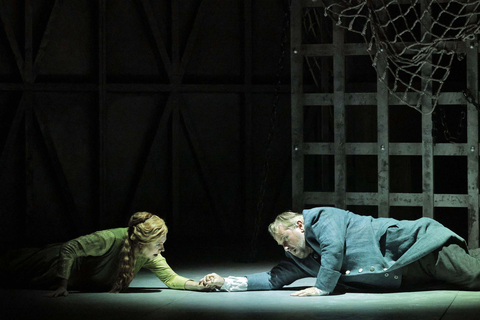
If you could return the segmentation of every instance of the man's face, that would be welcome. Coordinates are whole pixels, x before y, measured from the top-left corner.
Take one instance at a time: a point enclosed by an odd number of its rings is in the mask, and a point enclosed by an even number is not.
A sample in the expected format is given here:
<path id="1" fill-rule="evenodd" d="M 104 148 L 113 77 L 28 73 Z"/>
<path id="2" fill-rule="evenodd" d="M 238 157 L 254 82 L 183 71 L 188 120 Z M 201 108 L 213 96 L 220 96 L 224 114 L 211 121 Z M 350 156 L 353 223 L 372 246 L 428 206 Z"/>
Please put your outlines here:
<path id="1" fill-rule="evenodd" d="M 166 234 L 165 234 L 156 241 L 151 243 L 149 243 L 143 246 L 139 254 L 144 258 L 153 259 L 157 258 L 160 253 L 165 251 L 164 248 L 164 244 L 166 241 Z"/>
<path id="2" fill-rule="evenodd" d="M 304 225 L 302 221 L 298 220 L 294 229 L 284 228 L 283 224 L 279 224 L 275 238 L 278 244 L 283 247 L 285 251 L 289 252 L 295 256 L 301 259 L 306 258 L 313 250 L 309 247 L 306 246 Z"/>

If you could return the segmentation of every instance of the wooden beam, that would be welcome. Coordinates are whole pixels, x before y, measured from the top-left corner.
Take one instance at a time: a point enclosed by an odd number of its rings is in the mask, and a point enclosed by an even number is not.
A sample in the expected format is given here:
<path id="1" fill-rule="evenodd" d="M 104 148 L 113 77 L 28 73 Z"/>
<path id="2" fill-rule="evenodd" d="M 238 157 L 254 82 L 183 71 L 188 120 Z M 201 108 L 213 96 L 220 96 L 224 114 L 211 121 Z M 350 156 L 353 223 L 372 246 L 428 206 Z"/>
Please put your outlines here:
<path id="1" fill-rule="evenodd" d="M 30 219 L 36 215 L 35 208 L 34 178 L 34 166 L 33 149 L 35 138 L 34 128 L 33 123 L 33 96 L 31 91 L 25 91 L 23 98 L 25 106 L 25 168 L 25 188 L 26 196 L 25 194 L 26 206 L 26 221 L 27 225 L 31 225 L 29 219 Z"/>
<path id="2" fill-rule="evenodd" d="M 106 0 L 99 0 L 98 27 L 98 56 L 99 60 L 98 71 L 98 101 L 99 123 L 98 127 L 99 143 L 99 178 L 98 193 L 99 217 L 98 222 L 100 228 L 105 228 L 110 226 L 115 223 L 110 216 L 107 216 L 108 207 L 107 200 L 107 179 L 106 156 L 107 121 L 106 87 Z"/>
<path id="3" fill-rule="evenodd" d="M 377 93 L 345 93 L 345 105 L 377 105 Z M 326 106 L 333 105 L 333 93 L 310 93 L 304 94 L 305 106 Z M 462 92 L 445 92 L 439 94 L 439 105 L 461 105 L 466 103 L 465 97 L 464 97 Z M 399 100 L 395 95 L 389 95 L 388 100 L 389 106 L 406 105 L 406 102 Z M 407 93 L 406 101 L 411 104 L 415 104 L 419 100 L 419 95 L 415 93 Z"/>
<path id="4" fill-rule="evenodd" d="M 64 2 L 64 0 L 56 0 L 51 12 L 47 25 L 40 44 L 39 50 L 34 63 L 32 81 L 35 81 L 37 75 L 41 67 L 42 62 L 45 55 L 46 49 L 50 40 L 51 34 L 53 30 L 58 29 L 55 24 L 58 16 L 60 16 L 61 9 Z"/>
<path id="5" fill-rule="evenodd" d="M 23 81 L 25 81 L 24 60 L 21 53 L 12 27 L 7 13 L 5 5 L 3 0 L 0 3 L 0 17 L 3 23 L 5 32 L 15 59 L 17 64 L 18 69 Z"/>
<path id="6" fill-rule="evenodd" d="M 35 203 L 34 180 L 34 169 L 33 148 L 35 139 L 35 135 L 33 125 L 33 94 L 31 90 L 32 78 L 32 42 L 33 35 L 32 26 L 33 22 L 32 5 L 31 0 L 25 0 L 25 54 L 24 75 L 25 89 L 24 93 L 25 111 L 25 172 L 26 194 L 26 213 L 27 225 L 31 225 L 29 219 L 35 216 Z"/>
<path id="7" fill-rule="evenodd" d="M 50 161 L 62 194 L 67 210 L 66 215 L 71 222 L 71 225 L 76 234 L 82 234 L 87 231 L 84 226 L 84 224 L 79 217 L 75 201 L 64 172 L 63 167 L 56 150 L 48 125 L 47 117 L 41 108 L 42 107 L 33 107 L 33 121 L 37 122 L 41 131 Z"/>
<path id="8" fill-rule="evenodd" d="M 304 57 L 300 50 L 302 38 L 302 8 L 300 3 L 296 1 L 292 1 L 291 6 L 290 39 L 291 51 L 291 120 L 292 148 L 292 209 L 296 212 L 301 212 L 304 207 L 304 162 L 303 139 L 304 122 L 303 89 L 303 65 Z"/>
<path id="9" fill-rule="evenodd" d="M 185 101 L 182 98 L 179 102 L 181 106 L 180 110 L 180 114 L 183 119 L 187 133 L 187 139 L 192 145 L 194 158 L 198 164 L 201 180 L 206 188 L 206 192 L 210 203 L 215 220 L 218 221 L 222 229 L 222 234 L 228 234 L 230 229 L 228 227 L 226 219 L 221 215 L 225 210 L 220 194 L 218 191 L 219 189 L 214 179 L 215 176 L 208 163 L 205 152 L 203 150 L 195 128 L 194 123 L 186 107 Z"/>
<path id="10" fill-rule="evenodd" d="M 304 44 L 301 46 L 302 50 L 305 54 L 305 56 L 315 57 L 326 56 L 335 56 L 335 48 L 333 44 L 325 43 L 323 44 Z M 367 50 L 370 44 L 364 43 L 345 43 L 345 55 L 347 56 L 374 55 L 376 52 L 376 48 L 372 47 L 370 52 Z M 454 51 L 458 54 L 459 53 L 466 53 L 466 47 L 464 42 L 460 40 L 456 41 L 450 41 L 445 44 L 445 50 Z M 408 46 L 413 46 L 415 43 L 407 42 L 400 43 L 391 43 L 390 45 L 397 53 L 404 49 Z M 407 50 L 404 54 L 415 54 L 416 52 L 412 50 Z"/>
<path id="11" fill-rule="evenodd" d="M 303 7 L 315 7 L 322 8 L 323 10 L 324 5 L 323 1 L 311 0 L 298 0 L 300 6 Z"/>
<path id="12" fill-rule="evenodd" d="M 171 1 L 172 19 L 172 43 L 171 41 L 172 49 L 172 61 L 171 59 L 172 66 L 172 70 L 171 83 L 177 85 L 181 83 L 180 68 L 180 20 L 179 4 L 178 1 Z"/>
<path id="13" fill-rule="evenodd" d="M 141 180 L 145 174 L 145 167 L 151 157 L 151 151 L 154 147 L 161 150 L 167 148 L 164 145 L 166 140 L 168 129 L 168 123 L 172 115 L 172 111 L 174 107 L 173 100 L 173 95 L 170 95 L 167 101 L 163 112 L 157 128 L 151 143 L 147 148 L 144 158 L 140 159 L 139 170 L 134 176 L 129 197 L 128 198 L 129 205 L 127 207 L 130 213 L 134 212 L 134 206 L 138 191 Z"/>
<path id="14" fill-rule="evenodd" d="M 377 149 L 378 154 L 377 158 L 378 178 L 378 217 L 382 217 L 386 218 L 390 217 L 389 210 L 390 177 L 389 134 L 389 106 L 388 101 L 389 97 L 389 93 L 387 85 L 388 81 L 388 75 L 386 69 L 386 64 L 387 60 L 385 56 L 380 56 L 377 63 L 377 137 L 378 144 Z"/>
<path id="15" fill-rule="evenodd" d="M 32 0 L 25 0 L 25 61 L 24 68 L 25 82 L 28 86 L 27 89 L 30 89 L 33 82 L 33 17 Z"/>
<path id="16" fill-rule="evenodd" d="M 198 36 L 199 30 L 201 29 L 201 25 L 203 21 L 204 17 L 207 13 L 211 4 L 209 0 L 201 0 L 198 11 L 196 15 L 195 20 L 186 45 L 185 50 L 182 56 L 181 62 L 178 70 L 178 74 L 179 80 L 183 78 L 184 74 L 185 74 L 186 68 L 193 53 Z"/>
<path id="17" fill-rule="evenodd" d="M 422 207 L 423 203 L 423 193 L 389 193 L 389 206 L 416 207 Z M 434 201 L 435 207 L 467 208 L 469 205 L 469 196 L 464 194 L 436 194 L 434 197 Z M 365 205 L 374 206 L 379 205 L 381 195 L 377 193 L 347 192 L 346 195 L 346 205 Z M 312 205 L 335 205 L 336 194 L 333 192 L 305 192 L 305 204 Z"/>
<path id="18" fill-rule="evenodd" d="M 334 75 L 333 79 L 334 83 L 334 94 L 333 98 L 334 106 L 334 130 L 335 166 L 335 193 L 336 197 L 335 204 L 336 208 L 346 209 L 346 161 L 345 144 L 346 140 L 345 123 L 345 65 L 344 42 L 344 30 L 338 26 L 334 26 L 333 31 L 333 42 L 335 50 L 335 54 L 333 64 Z"/>
<path id="19" fill-rule="evenodd" d="M 431 76 L 431 63 L 426 63 L 423 67 L 421 72 L 422 74 L 422 90 L 425 94 L 421 97 L 422 123 L 422 170 L 423 210 L 423 217 L 434 218 L 434 150 L 432 131 L 433 125 L 431 112 L 433 107 L 431 98 L 432 90 L 432 85 L 431 81 L 427 81 Z M 423 21 L 422 26 L 422 33 L 424 41 L 429 43 L 431 36 L 425 33 L 431 28 L 431 19 L 426 17 Z M 422 0 L 421 5 L 421 11 L 427 10 L 426 2 Z"/>
<path id="20" fill-rule="evenodd" d="M 321 190 L 328 190 L 329 186 L 333 185 L 334 174 L 331 170 L 332 157 L 322 156 L 321 159 Z M 332 128 L 333 124 L 330 120 L 331 110 L 330 106 L 321 106 L 321 141 L 332 141 Z M 325 70 L 320 75 L 320 92 L 331 92 L 332 88 L 330 83 L 330 79 L 332 75 L 329 61 L 325 58 L 321 59 L 321 70 Z M 333 35 L 328 32 L 320 32 L 320 39 L 321 43 L 327 43 L 332 41 Z M 326 30 L 327 25 L 330 21 L 329 17 L 319 15 L 320 17 L 321 28 Z M 304 98 L 304 106 L 306 104 L 305 97 Z M 333 94 L 332 96 L 332 106 L 333 104 Z"/>
<path id="21" fill-rule="evenodd" d="M 172 217 L 174 226 L 181 226 L 180 205 L 180 145 L 180 111 L 179 107 L 180 101 L 179 85 L 181 84 L 181 77 L 179 76 L 180 62 L 180 18 L 179 5 L 178 1 L 171 1 L 172 19 L 172 73 L 171 82 L 174 86 L 173 96 L 172 123 L 171 131 L 172 135 L 172 183 Z"/>
<path id="22" fill-rule="evenodd" d="M 433 156 L 467 156 L 472 151 L 472 147 L 465 143 L 439 143 L 435 145 Z M 389 143 L 389 155 L 398 156 L 422 156 L 423 152 L 423 147 L 422 143 Z M 345 143 L 345 153 L 348 155 L 378 155 L 381 148 L 381 144 L 373 143 Z M 324 142 L 304 143 L 304 155 L 335 155 L 334 143 L 322 143 Z"/>
<path id="23" fill-rule="evenodd" d="M 181 118 L 179 105 L 180 103 L 180 95 L 177 93 L 173 93 L 172 108 L 172 150 L 172 196 L 172 213 L 173 225 L 176 227 L 180 227 L 182 224 L 182 219 L 180 207 L 180 176 L 181 172 L 180 165 L 181 158 L 180 153 L 180 137 L 181 129 L 180 124 Z"/>
<path id="24" fill-rule="evenodd" d="M 201 93 L 206 92 L 235 93 L 245 93 L 250 91 L 253 93 L 271 93 L 275 92 L 277 86 L 273 84 L 269 85 L 256 85 L 252 84 L 249 86 L 242 84 L 183 84 L 176 85 L 168 84 L 148 84 L 129 83 L 125 84 L 107 84 L 107 92 L 186 92 L 190 93 L 197 92 Z M 280 93 L 290 93 L 290 85 L 281 85 L 277 87 Z"/>
<path id="25" fill-rule="evenodd" d="M 290 85 L 282 85 L 270 84 L 260 85 L 252 84 L 249 88 L 242 84 L 180 84 L 176 85 L 168 84 L 128 83 L 110 83 L 106 85 L 106 92 L 189 92 L 215 92 L 244 93 L 249 90 L 253 93 L 272 93 L 277 90 L 281 93 L 291 93 Z M 31 83 L 31 90 L 41 92 L 55 91 L 94 92 L 98 91 L 98 83 Z M 347 106 L 354 105 L 377 105 L 377 99 L 376 93 L 345 93 L 345 103 Z M 333 106 L 333 93 L 309 93 L 303 94 L 304 106 Z M 464 105 L 467 103 L 462 92 L 445 92 L 439 94 L 439 105 Z M 0 91 L 21 91 L 25 90 L 25 85 L 20 83 L 0 83 Z M 405 105 L 405 102 L 399 100 L 395 96 L 389 95 L 389 106 Z M 418 99 L 418 94 L 410 93 L 407 96 L 407 101 L 412 103 Z"/>
<path id="26" fill-rule="evenodd" d="M 6 92 L 15 91 L 24 91 L 25 87 L 24 83 L 0 83 L 0 92 L 3 91 L 8 91 Z M 22 67 L 22 74 L 23 72 L 23 65 Z M 23 78 L 23 75 L 22 76 Z"/>
<path id="27" fill-rule="evenodd" d="M 277 91 L 280 93 L 290 94 L 290 84 L 279 85 L 273 84 L 258 85 L 252 84 L 249 88 L 243 84 L 182 84 L 178 85 L 166 84 L 132 83 L 106 83 L 105 88 L 106 92 L 174 92 L 186 92 L 190 93 L 197 92 L 204 93 L 202 92 L 243 93 L 250 91 L 253 93 L 273 93 Z M 99 87 L 98 83 L 35 83 L 31 84 L 31 91 L 44 92 L 54 91 L 67 92 L 98 92 Z M 0 83 L 0 91 L 24 91 L 26 86 L 22 83 Z"/>
<path id="28" fill-rule="evenodd" d="M 469 195 L 461 194 L 435 194 L 434 197 L 434 201 L 435 207 L 462 207 L 466 208 L 469 207 L 469 201 L 470 203 Z"/>
<path id="29" fill-rule="evenodd" d="M 164 66 L 169 77 L 170 81 L 172 81 L 172 65 L 161 34 L 157 21 L 153 13 L 153 10 L 151 6 L 150 0 L 142 0 L 143 8 L 148 20 L 150 27 L 152 33 L 155 40 L 156 45 L 162 60 Z"/>
<path id="30" fill-rule="evenodd" d="M 20 131 L 22 121 L 25 115 L 25 106 L 26 100 L 24 94 L 18 106 L 16 113 L 9 131 L 7 139 L 2 151 L 0 159 L 0 181 L 4 171 L 8 170 L 7 163 L 10 155 L 13 154 L 13 150 L 14 144 Z"/>
<path id="31" fill-rule="evenodd" d="M 467 103 L 467 150 L 468 154 L 467 159 L 467 163 L 468 205 L 468 244 L 471 249 L 480 248 L 479 199 L 479 137 L 479 133 L 478 110 L 473 104 Z M 478 90 L 479 82 L 478 83 L 479 73 L 478 44 L 474 41 L 469 40 L 467 44 L 468 49 L 467 54 L 467 88 L 473 95 L 474 100 L 478 102 L 479 96 Z M 475 15 L 470 22 L 473 23 L 478 23 L 478 19 Z"/>
<path id="32" fill-rule="evenodd" d="M 255 200 L 259 201 L 259 199 L 255 199 L 254 194 L 255 187 L 253 181 L 253 135 L 253 112 L 252 91 L 253 63 L 253 9 L 252 0 L 245 0 L 243 10 L 244 28 L 243 30 L 244 34 L 243 49 L 244 57 L 243 61 L 244 79 L 244 85 L 243 128 L 242 136 L 244 142 L 242 146 L 243 156 L 243 165 L 242 184 L 243 186 L 242 195 L 244 205 L 242 218 L 244 219 L 246 226 L 253 225 L 253 228 L 258 228 L 258 225 L 254 223 L 256 214 L 260 214 L 255 205 Z M 249 235 L 244 235 L 246 241 Z"/>
<path id="33" fill-rule="evenodd" d="M 39 92 L 93 92 L 97 93 L 99 90 L 99 82 L 95 83 L 34 83 L 32 86 L 32 91 Z"/>

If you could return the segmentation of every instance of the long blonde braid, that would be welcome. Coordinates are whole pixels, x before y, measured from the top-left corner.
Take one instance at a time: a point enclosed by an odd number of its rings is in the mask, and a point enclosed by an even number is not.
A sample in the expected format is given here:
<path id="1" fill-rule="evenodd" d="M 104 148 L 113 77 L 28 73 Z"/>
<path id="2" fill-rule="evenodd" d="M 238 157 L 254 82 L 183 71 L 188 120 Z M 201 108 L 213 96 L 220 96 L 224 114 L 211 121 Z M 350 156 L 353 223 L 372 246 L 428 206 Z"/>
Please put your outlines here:
<path id="1" fill-rule="evenodd" d="M 135 276 L 134 272 L 136 259 L 135 254 L 136 247 L 140 248 L 145 244 L 155 241 L 167 232 L 168 230 L 163 219 L 157 216 L 147 212 L 137 212 L 131 216 L 128 225 L 128 229 L 127 236 L 120 254 L 120 258 L 116 280 L 110 291 L 112 293 L 117 293 L 127 288 Z"/>

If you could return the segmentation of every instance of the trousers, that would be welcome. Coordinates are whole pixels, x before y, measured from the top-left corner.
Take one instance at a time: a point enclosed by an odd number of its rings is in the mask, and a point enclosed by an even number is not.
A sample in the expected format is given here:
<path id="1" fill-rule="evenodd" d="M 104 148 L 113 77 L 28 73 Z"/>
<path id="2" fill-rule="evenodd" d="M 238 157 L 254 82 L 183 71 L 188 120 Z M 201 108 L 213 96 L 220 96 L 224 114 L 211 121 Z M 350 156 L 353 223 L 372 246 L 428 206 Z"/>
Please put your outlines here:
<path id="1" fill-rule="evenodd" d="M 480 249 L 469 250 L 469 252 L 456 244 L 450 244 L 435 251 L 407 266 L 402 269 L 402 282 L 401 289 L 415 289 L 438 288 L 451 288 L 469 290 L 480 290 Z"/>

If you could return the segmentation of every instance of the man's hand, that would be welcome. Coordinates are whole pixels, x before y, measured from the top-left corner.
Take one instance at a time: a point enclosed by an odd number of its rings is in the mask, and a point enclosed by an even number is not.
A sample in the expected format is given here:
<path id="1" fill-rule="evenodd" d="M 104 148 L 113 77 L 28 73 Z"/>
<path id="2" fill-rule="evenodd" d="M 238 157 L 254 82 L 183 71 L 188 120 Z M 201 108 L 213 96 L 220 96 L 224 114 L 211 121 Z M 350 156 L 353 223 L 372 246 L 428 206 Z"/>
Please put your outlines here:
<path id="1" fill-rule="evenodd" d="M 301 297 L 308 296 L 319 296 L 328 295 L 328 292 L 323 291 L 315 287 L 309 287 L 309 288 L 302 290 L 296 292 L 291 294 L 291 296 L 297 296 Z"/>
<path id="2" fill-rule="evenodd" d="M 199 284 L 204 286 L 207 287 L 219 289 L 222 287 L 225 281 L 225 279 L 219 275 L 215 273 L 211 273 L 203 277 L 199 282 Z"/>

